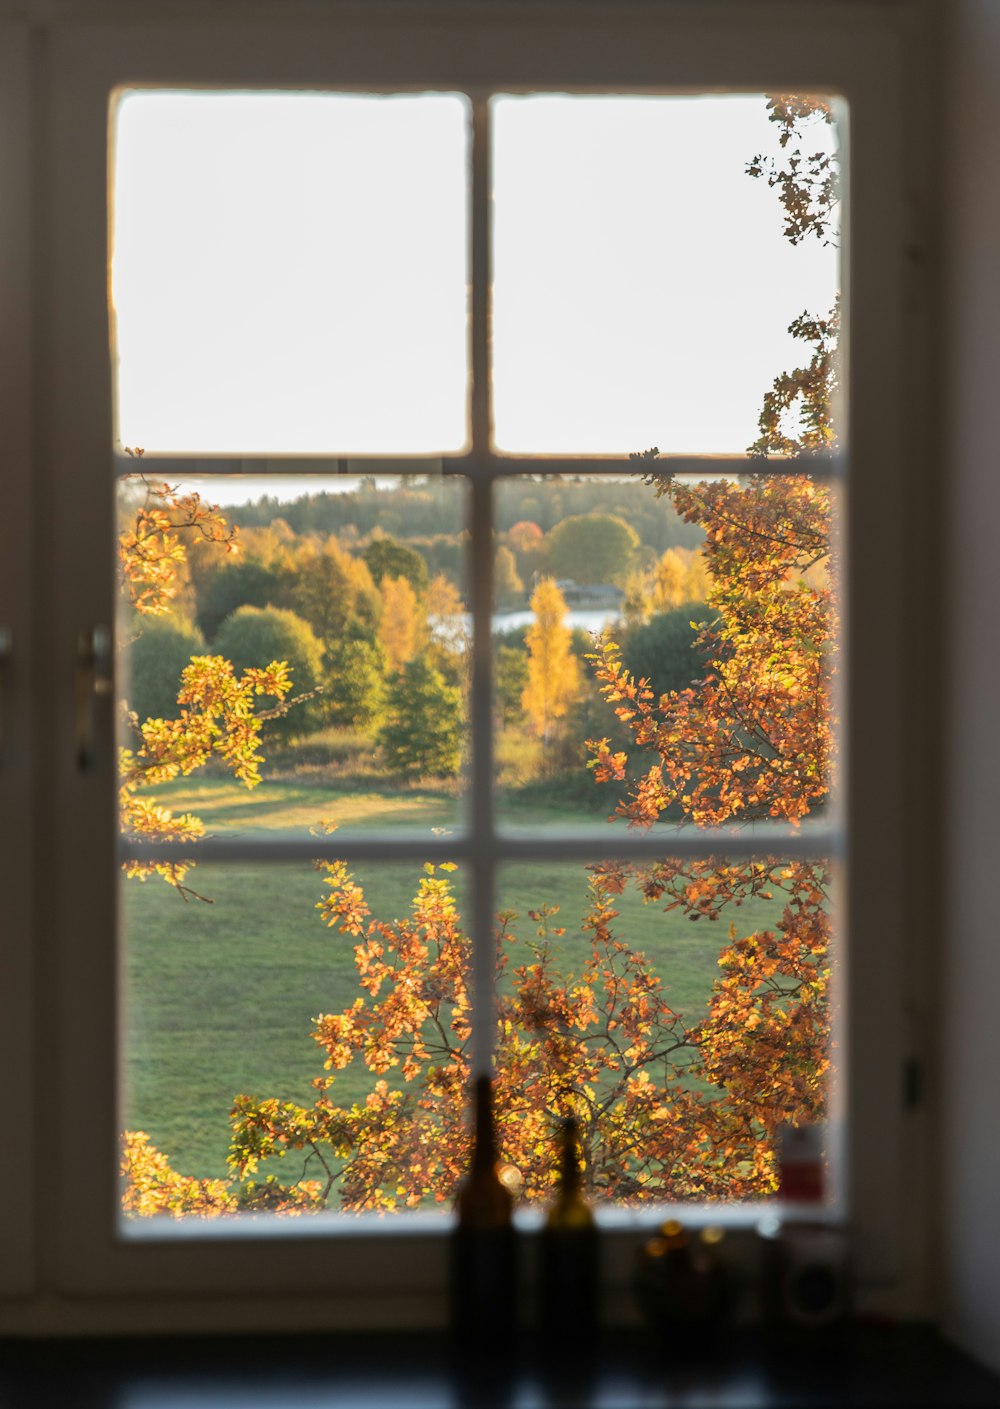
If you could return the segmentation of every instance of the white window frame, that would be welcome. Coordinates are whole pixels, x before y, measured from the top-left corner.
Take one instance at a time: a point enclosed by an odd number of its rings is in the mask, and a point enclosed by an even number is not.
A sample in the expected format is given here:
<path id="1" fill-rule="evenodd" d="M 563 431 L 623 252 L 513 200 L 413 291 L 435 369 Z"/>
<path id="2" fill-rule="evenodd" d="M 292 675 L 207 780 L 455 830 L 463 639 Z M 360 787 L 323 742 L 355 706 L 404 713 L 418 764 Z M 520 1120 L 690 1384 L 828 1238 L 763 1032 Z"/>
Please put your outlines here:
<path id="1" fill-rule="evenodd" d="M 903 112 L 913 112 L 913 6 L 822 0 L 495 4 L 246 4 L 237 18 L 223 0 L 190 7 L 97 0 L 65 9 L 39 4 L 37 18 L 0 18 L 2 104 L 11 119 L 0 137 L 1 173 L 22 196 L 18 217 L 0 224 L 0 249 L 34 297 L 14 307 L 6 329 L 34 349 L 30 370 L 0 362 L 1 390 L 23 435 L 12 455 L 15 512 L 33 524 L 31 560 L 10 586 L 11 610 L 31 632 L 31 675 L 20 675 L 10 710 L 22 731 L 25 783 L 0 777 L 3 816 L 11 874 L 34 877 L 29 899 L 4 898 L 34 945 L 4 950 L 10 985 L 0 996 L 3 1050 L 16 1069 L 32 1056 L 13 1105 L 33 1154 L 16 1173 L 0 1170 L 0 1199 L 28 1214 L 0 1225 L 12 1256 L 0 1269 L 10 1328 L 106 1329 L 156 1327 L 435 1325 L 444 1321 L 444 1229 L 439 1221 L 276 1220 L 266 1233 L 239 1223 L 179 1229 L 176 1237 L 122 1238 L 118 1220 L 115 782 L 111 710 L 98 713 L 98 767 L 85 774 L 76 769 L 75 669 L 80 632 L 114 620 L 111 391 L 107 306 L 108 98 L 122 85 L 490 91 L 818 91 L 842 94 L 850 108 L 847 311 L 851 481 L 845 516 L 852 568 L 848 585 L 847 916 L 850 950 L 841 960 L 848 1018 L 842 1068 L 849 1132 L 847 1209 L 863 1303 L 892 1311 L 918 1305 L 925 1248 L 912 1232 L 927 1192 L 920 1178 L 922 1121 L 901 1103 L 903 1063 L 915 1055 L 925 935 L 924 818 L 887 828 L 884 818 L 907 816 L 910 701 L 920 689 L 920 664 L 901 633 L 910 560 L 900 504 L 923 467 L 915 363 L 925 334 L 913 318 L 906 268 L 913 138 Z M 479 744 L 488 725 L 488 679 L 481 660 L 472 713 Z M 624 1291 L 634 1233 L 611 1246 L 611 1283 Z M 471 789 L 481 804 L 492 784 L 488 750 L 480 750 Z M 488 562 L 474 572 L 478 620 L 489 610 Z M 475 400 L 476 451 L 487 432 L 485 402 Z M 488 929 L 489 896 L 479 898 L 473 921 Z M 46 750 L 28 750 L 28 713 Z M 17 827 L 30 792 L 32 828 Z M 473 258 L 484 287 L 484 249 Z"/>

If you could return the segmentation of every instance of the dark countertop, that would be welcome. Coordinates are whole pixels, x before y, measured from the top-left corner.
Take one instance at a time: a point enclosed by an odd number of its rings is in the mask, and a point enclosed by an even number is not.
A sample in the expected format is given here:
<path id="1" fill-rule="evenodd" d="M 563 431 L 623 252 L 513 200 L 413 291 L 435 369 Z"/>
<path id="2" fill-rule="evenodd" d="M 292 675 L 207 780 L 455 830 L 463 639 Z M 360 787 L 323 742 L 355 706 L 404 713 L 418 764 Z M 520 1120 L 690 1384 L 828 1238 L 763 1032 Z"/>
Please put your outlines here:
<path id="1" fill-rule="evenodd" d="M 0 1340 L 0 1409 L 646 1409 L 771 1406 L 806 1409 L 827 1406 L 1000 1406 L 1000 1381 L 947 1344 L 931 1326 L 867 1326 L 766 1340 L 745 1331 L 728 1337 L 726 1343 L 699 1347 L 660 1346 L 633 1332 L 605 1334 L 601 1342 L 551 1355 L 529 1344 L 491 1364 L 476 1356 L 459 1365 L 443 1339 L 421 1335 L 248 1336 L 120 1339 Z"/>

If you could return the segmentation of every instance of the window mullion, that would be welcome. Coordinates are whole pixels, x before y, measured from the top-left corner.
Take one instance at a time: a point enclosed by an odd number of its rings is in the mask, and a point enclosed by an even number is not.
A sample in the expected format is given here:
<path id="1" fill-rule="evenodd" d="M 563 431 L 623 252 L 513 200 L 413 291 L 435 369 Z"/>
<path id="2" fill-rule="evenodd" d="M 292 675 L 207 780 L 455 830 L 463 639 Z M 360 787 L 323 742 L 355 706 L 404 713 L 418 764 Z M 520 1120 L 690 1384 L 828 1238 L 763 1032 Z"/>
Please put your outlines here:
<path id="1" fill-rule="evenodd" d="M 795 826 L 767 823 L 760 827 L 747 826 L 739 829 L 685 827 L 681 830 L 634 831 L 622 826 L 601 834 L 592 828 L 565 827 L 557 831 L 503 833 L 490 826 L 485 843 L 480 849 L 478 825 L 463 835 L 420 836 L 361 834 L 302 840 L 280 837 L 253 840 L 219 836 L 200 840 L 196 847 L 182 843 L 148 843 L 124 837 L 119 844 L 119 861 L 182 862 L 196 856 L 201 862 L 248 862 L 259 864 L 323 860 L 455 861 L 472 865 L 481 848 L 492 863 L 523 860 L 594 860 L 600 858 L 639 862 L 668 857 L 705 858 L 716 856 L 740 858 L 844 856 L 845 846 L 844 830 L 837 825 Z"/>
<path id="2" fill-rule="evenodd" d="M 472 106 L 470 218 L 471 247 L 470 256 L 470 310 L 471 402 L 470 413 L 473 457 L 479 461 L 489 456 L 492 443 L 492 406 L 490 312 L 492 264 L 491 257 L 491 226 L 490 115 L 488 98 L 479 94 Z"/>
<path id="3" fill-rule="evenodd" d="M 493 486 L 486 480 L 475 480 L 471 488 L 471 548 L 470 581 L 472 636 L 470 696 L 470 728 L 471 756 L 469 786 L 470 825 L 468 831 L 471 892 L 473 1063 L 477 1073 L 490 1070 L 495 1032 L 493 939 L 496 850 L 494 812 L 492 645 L 491 626 L 493 590 L 492 553 Z"/>
<path id="4" fill-rule="evenodd" d="M 492 627 L 493 597 L 492 547 L 493 531 L 493 491 L 489 476 L 472 475 L 470 505 L 470 586 L 472 634 L 470 694 L 469 861 L 471 897 L 470 920 L 472 943 L 472 1059 L 476 1073 L 491 1070 L 495 1031 L 495 1005 L 492 931 L 495 908 L 495 857 L 494 853 Z M 490 346 L 490 117 L 488 97 L 479 94 L 473 103 L 471 157 L 471 287 L 471 421 L 473 461 L 481 464 L 489 459 L 492 434 Z"/>

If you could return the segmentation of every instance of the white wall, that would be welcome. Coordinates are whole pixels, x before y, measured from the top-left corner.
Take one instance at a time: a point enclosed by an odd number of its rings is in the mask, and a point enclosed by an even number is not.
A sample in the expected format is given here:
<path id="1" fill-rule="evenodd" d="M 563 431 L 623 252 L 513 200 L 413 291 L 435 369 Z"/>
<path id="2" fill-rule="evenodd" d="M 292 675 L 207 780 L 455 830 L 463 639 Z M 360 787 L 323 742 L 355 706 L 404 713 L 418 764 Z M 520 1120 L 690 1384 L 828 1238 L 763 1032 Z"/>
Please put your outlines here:
<path id="1" fill-rule="evenodd" d="M 942 7 L 952 51 L 945 115 L 945 197 L 943 211 L 945 290 L 943 364 L 945 387 L 944 470 L 950 493 L 950 556 L 955 580 L 948 618 L 945 668 L 951 714 L 945 762 L 949 820 L 949 879 L 944 916 L 944 1000 L 942 1166 L 945 1212 L 943 1255 L 946 1329 L 964 1348 L 1000 1372 L 1000 939 L 995 918 L 1000 914 L 1000 420 L 1000 3 L 996 0 L 951 0 Z"/>

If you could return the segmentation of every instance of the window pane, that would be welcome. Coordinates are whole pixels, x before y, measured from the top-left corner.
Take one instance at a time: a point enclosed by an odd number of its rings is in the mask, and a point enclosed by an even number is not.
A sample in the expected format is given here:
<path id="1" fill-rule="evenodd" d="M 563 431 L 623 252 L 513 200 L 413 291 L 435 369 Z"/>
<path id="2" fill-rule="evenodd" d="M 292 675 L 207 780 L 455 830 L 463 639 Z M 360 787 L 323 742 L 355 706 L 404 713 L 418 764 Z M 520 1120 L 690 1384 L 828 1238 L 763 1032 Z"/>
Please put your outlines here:
<path id="1" fill-rule="evenodd" d="M 465 1140 L 463 1086 L 468 945 L 457 918 L 462 890 L 452 868 L 368 863 L 353 865 L 203 864 L 194 872 L 200 898 L 188 904 L 158 877 L 122 880 L 123 1022 L 121 1044 L 121 1120 L 125 1144 L 125 1212 L 204 1216 L 255 1210 L 302 1211 L 433 1206 L 442 1190 L 450 1196 Z M 449 1053 L 458 1077 L 449 1087 Z"/>
<path id="2" fill-rule="evenodd" d="M 619 1202 L 767 1198 L 778 1191 L 776 1149 L 782 1124 L 825 1125 L 832 1117 L 832 869 L 823 859 L 731 861 L 715 858 L 644 866 L 512 863 L 501 870 L 500 1004 L 505 1036 L 497 1052 L 497 1105 L 502 1112 L 501 1156 L 518 1170 L 527 1198 L 547 1198 L 555 1181 L 553 1127 L 559 1117 L 574 1113 L 580 1121 L 586 1187 L 592 1199 Z"/>
<path id="3" fill-rule="evenodd" d="M 836 707 L 834 698 L 839 622 L 835 571 L 837 502 L 830 484 L 803 474 L 699 481 L 661 475 L 651 459 L 649 484 L 633 477 L 512 476 L 498 483 L 495 636 L 497 807 L 506 827 L 541 829 L 592 822 L 598 828 L 616 811 L 643 827 L 815 820 L 828 812 L 834 778 Z"/>
<path id="4" fill-rule="evenodd" d="M 112 297 L 117 349 L 117 433 L 120 443 L 161 452 L 294 452 L 430 454 L 462 450 L 466 442 L 467 329 L 466 101 L 455 95 L 375 95 L 143 91 L 125 93 L 114 112 Z"/>
<path id="5" fill-rule="evenodd" d="M 329 825 L 344 832 L 402 830 L 419 835 L 461 824 L 468 654 L 464 483 L 432 474 L 400 476 L 229 477 L 166 483 L 137 473 L 120 481 L 121 604 L 118 673 L 123 747 L 122 823 L 125 833 L 149 840 L 192 840 L 205 833 L 301 837 Z"/>
<path id="6" fill-rule="evenodd" d="M 656 446 L 665 452 L 740 452 L 756 439 L 761 402 L 776 373 L 798 365 L 801 351 L 788 327 L 806 311 L 814 318 L 828 315 L 839 287 L 835 208 L 825 237 L 811 234 L 792 245 L 783 233 L 781 209 L 766 179 L 751 180 L 746 169 L 756 156 L 783 155 L 765 96 L 653 97 L 535 95 L 494 99 L 494 291 L 493 314 L 495 439 L 502 452 L 622 454 Z M 804 142 L 820 161 L 835 154 L 836 136 L 825 104 L 810 123 Z"/>

